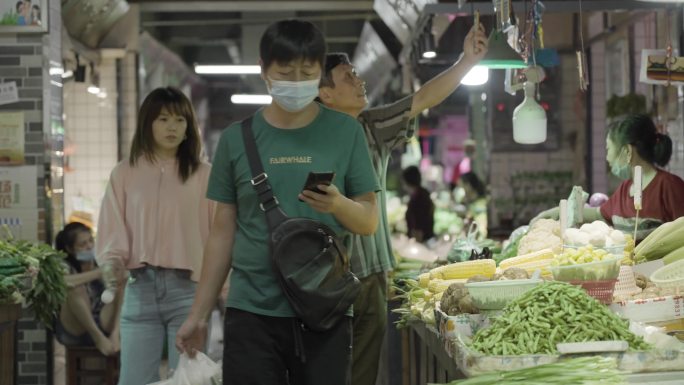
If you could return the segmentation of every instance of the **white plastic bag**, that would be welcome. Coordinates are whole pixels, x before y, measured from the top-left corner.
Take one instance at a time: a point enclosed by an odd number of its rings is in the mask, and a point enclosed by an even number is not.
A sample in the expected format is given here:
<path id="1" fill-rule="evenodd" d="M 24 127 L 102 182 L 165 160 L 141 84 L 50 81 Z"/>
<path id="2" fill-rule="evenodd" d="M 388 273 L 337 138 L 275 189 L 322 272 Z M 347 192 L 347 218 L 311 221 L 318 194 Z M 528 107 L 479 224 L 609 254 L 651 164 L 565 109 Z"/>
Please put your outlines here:
<path id="1" fill-rule="evenodd" d="M 195 357 L 191 359 L 184 353 L 180 355 L 178 366 L 170 379 L 148 385 L 222 385 L 222 369 L 221 364 L 213 361 L 206 355 L 202 352 L 198 352 Z"/>

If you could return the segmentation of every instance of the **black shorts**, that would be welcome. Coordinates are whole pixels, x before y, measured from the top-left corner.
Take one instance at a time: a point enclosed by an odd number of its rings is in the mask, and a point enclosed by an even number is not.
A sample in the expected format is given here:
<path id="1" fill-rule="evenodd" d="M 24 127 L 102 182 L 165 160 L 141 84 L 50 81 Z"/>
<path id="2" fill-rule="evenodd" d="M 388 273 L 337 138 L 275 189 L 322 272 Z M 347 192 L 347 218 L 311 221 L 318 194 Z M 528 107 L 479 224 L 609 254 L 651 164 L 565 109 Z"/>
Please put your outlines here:
<path id="1" fill-rule="evenodd" d="M 352 326 L 351 317 L 346 317 L 334 328 L 325 332 L 315 332 L 302 328 L 301 324 L 296 318 L 272 317 L 260 315 L 228 307 L 225 316 L 223 370 L 223 383 L 229 385 L 350 385 Z"/>

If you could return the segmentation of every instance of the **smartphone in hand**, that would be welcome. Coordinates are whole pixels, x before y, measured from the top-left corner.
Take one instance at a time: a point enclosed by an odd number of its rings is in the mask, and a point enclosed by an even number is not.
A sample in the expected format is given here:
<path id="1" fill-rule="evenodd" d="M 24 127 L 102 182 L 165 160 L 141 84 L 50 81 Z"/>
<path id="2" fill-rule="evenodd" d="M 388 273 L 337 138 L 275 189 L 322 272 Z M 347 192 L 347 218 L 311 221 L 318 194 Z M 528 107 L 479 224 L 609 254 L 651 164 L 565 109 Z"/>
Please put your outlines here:
<path id="1" fill-rule="evenodd" d="M 334 172 L 310 172 L 307 178 L 302 190 L 309 190 L 315 192 L 319 194 L 327 194 L 316 187 L 318 185 L 331 185 L 333 180 L 334 180 L 335 174 Z"/>

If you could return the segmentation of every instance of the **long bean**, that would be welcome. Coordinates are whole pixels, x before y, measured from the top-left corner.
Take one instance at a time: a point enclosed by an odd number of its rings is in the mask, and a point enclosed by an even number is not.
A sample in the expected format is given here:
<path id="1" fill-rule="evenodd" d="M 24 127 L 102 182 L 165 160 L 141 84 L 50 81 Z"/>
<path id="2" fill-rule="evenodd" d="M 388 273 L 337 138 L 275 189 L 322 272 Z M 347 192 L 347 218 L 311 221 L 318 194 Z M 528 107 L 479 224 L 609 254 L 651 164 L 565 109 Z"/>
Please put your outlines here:
<path id="1" fill-rule="evenodd" d="M 646 350 L 650 347 L 639 337 L 629 331 L 627 321 L 622 320 L 605 306 L 586 294 L 581 288 L 561 282 L 549 282 L 535 288 L 509 304 L 489 328 L 479 330 L 474 337 L 471 347 L 480 352 L 491 355 L 499 354 L 503 351 L 509 354 L 537 354 L 545 352 L 557 353 L 556 344 L 562 342 L 606 341 L 620 339 L 628 342 L 630 350 Z M 506 348 L 502 349 L 502 343 Z"/>

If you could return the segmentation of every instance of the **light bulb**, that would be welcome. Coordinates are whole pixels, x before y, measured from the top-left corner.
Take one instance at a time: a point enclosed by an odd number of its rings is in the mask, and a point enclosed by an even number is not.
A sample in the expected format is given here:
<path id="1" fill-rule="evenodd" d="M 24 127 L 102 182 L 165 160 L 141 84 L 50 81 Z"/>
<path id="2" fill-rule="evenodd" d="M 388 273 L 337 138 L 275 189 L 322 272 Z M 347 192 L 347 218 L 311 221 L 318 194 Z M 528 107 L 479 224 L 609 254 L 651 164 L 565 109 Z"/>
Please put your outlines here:
<path id="1" fill-rule="evenodd" d="M 545 110 L 538 104 L 534 97 L 534 93 L 535 87 L 534 83 L 526 82 L 524 85 L 524 91 L 525 97 L 522 103 L 515 108 L 513 115 L 513 135 L 515 143 L 528 144 L 536 144 L 544 142 L 547 136 L 547 119 Z"/>
<path id="2" fill-rule="evenodd" d="M 476 65 L 465 75 L 461 82 L 461 84 L 469 86 L 476 86 L 481 85 L 487 83 L 488 79 L 488 73 L 489 71 L 487 67 L 483 66 Z"/>

